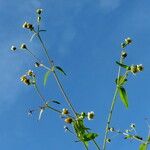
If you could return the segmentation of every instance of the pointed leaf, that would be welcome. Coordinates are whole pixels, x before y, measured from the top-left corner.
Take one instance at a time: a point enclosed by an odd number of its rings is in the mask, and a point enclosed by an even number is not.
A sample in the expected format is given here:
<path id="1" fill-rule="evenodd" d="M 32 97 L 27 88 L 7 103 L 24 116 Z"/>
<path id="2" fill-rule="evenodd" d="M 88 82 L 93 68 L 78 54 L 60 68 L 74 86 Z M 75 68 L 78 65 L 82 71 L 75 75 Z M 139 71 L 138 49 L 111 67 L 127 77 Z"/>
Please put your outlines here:
<path id="1" fill-rule="evenodd" d="M 147 148 L 147 144 L 141 144 L 139 148 L 139 150 L 147 150 L 148 146 Z"/>
<path id="2" fill-rule="evenodd" d="M 44 80 L 44 85 L 45 87 L 48 77 L 52 71 L 50 70 L 49 70 L 45 73 Z"/>
<path id="3" fill-rule="evenodd" d="M 55 68 L 65 75 L 66 75 L 66 74 L 62 68 L 58 66 L 55 66 Z"/>
<path id="4" fill-rule="evenodd" d="M 128 66 L 117 61 L 116 62 L 117 64 L 122 67 L 128 70 L 129 66 Z"/>
<path id="5" fill-rule="evenodd" d="M 57 104 L 61 104 L 61 103 L 55 100 L 52 100 L 52 102 Z"/>
<path id="6" fill-rule="evenodd" d="M 128 97 L 126 91 L 123 87 L 119 87 L 119 89 L 120 97 L 122 101 L 126 108 L 128 108 Z"/>
<path id="7" fill-rule="evenodd" d="M 94 139 L 99 135 L 95 133 L 88 133 L 84 135 L 84 141 L 89 141 Z"/>

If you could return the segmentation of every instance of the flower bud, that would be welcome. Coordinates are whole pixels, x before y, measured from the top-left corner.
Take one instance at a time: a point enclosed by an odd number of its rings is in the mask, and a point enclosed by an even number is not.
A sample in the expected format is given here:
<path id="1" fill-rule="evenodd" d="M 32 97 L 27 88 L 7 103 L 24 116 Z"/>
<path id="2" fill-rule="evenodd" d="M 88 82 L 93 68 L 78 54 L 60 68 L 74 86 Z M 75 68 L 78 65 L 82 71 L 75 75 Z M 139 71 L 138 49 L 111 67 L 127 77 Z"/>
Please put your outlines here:
<path id="1" fill-rule="evenodd" d="M 137 70 L 139 71 L 143 71 L 144 68 L 142 64 L 138 64 L 140 65 L 137 65 Z"/>
<path id="2" fill-rule="evenodd" d="M 66 123 L 71 124 L 73 120 L 71 119 L 73 118 L 66 118 L 65 121 Z"/>
<path id="3" fill-rule="evenodd" d="M 42 9 L 37 9 L 36 12 L 39 16 L 42 12 L 44 10 Z"/>
<path id="4" fill-rule="evenodd" d="M 106 141 L 107 143 L 111 143 L 111 139 L 107 138 Z"/>
<path id="5" fill-rule="evenodd" d="M 23 28 L 27 28 L 28 24 L 29 23 L 25 22 L 24 23 L 22 26 Z"/>
<path id="6" fill-rule="evenodd" d="M 25 43 L 24 43 L 22 44 L 21 44 L 20 48 L 23 49 L 27 49 L 27 47 Z"/>
<path id="7" fill-rule="evenodd" d="M 132 43 L 131 37 L 130 39 L 129 37 L 125 39 L 125 44 L 127 45 Z"/>
<path id="8" fill-rule="evenodd" d="M 121 56 L 122 58 L 126 58 L 127 57 L 127 53 L 124 51 L 122 51 Z"/>
<path id="9" fill-rule="evenodd" d="M 62 111 L 62 115 L 64 115 L 69 114 L 69 113 L 68 109 L 64 108 Z"/>
<path id="10" fill-rule="evenodd" d="M 137 65 L 133 65 L 130 67 L 130 71 L 134 74 L 138 72 Z"/>
<path id="11" fill-rule="evenodd" d="M 37 18 L 37 22 L 40 22 L 41 20 L 41 16 L 38 16 Z"/>
<path id="12" fill-rule="evenodd" d="M 40 63 L 36 62 L 35 63 L 35 67 L 39 67 L 40 65 Z"/>
<path id="13" fill-rule="evenodd" d="M 126 44 L 125 43 L 121 43 L 121 47 L 124 48 L 126 47 Z"/>
<path id="14" fill-rule="evenodd" d="M 31 76 L 35 76 L 35 75 L 32 70 L 28 70 L 27 75 L 33 77 Z"/>
<path id="15" fill-rule="evenodd" d="M 27 75 L 23 75 L 23 77 L 22 75 L 20 79 L 21 81 L 22 82 L 27 85 L 30 85 L 31 84 L 30 81 L 26 76 Z"/>
<path id="16" fill-rule="evenodd" d="M 15 46 L 11 46 L 11 50 L 14 51 L 17 49 Z"/>
<path id="17" fill-rule="evenodd" d="M 94 117 L 94 112 L 92 111 L 90 112 L 88 112 L 87 116 L 88 120 L 92 120 Z"/>
<path id="18" fill-rule="evenodd" d="M 136 128 L 134 127 L 136 127 L 134 123 L 133 123 L 129 126 L 134 129 Z"/>

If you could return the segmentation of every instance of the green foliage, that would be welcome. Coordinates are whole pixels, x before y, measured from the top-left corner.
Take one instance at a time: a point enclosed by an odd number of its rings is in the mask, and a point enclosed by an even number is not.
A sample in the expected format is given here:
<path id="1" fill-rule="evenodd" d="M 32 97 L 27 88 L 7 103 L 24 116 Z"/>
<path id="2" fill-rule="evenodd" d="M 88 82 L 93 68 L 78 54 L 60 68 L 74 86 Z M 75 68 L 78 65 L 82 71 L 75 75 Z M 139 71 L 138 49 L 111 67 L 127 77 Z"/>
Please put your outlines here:
<path id="1" fill-rule="evenodd" d="M 45 73 L 44 80 L 44 87 L 46 84 L 47 80 L 49 76 L 52 71 L 53 70 L 49 70 Z"/>
<path id="2" fill-rule="evenodd" d="M 128 98 L 125 88 L 124 89 L 121 85 L 121 87 L 119 87 L 119 92 L 121 100 L 127 109 L 128 107 Z"/>
<path id="3" fill-rule="evenodd" d="M 66 75 L 66 74 L 62 68 L 58 66 L 56 66 L 54 67 L 62 73 L 62 74 Z"/>

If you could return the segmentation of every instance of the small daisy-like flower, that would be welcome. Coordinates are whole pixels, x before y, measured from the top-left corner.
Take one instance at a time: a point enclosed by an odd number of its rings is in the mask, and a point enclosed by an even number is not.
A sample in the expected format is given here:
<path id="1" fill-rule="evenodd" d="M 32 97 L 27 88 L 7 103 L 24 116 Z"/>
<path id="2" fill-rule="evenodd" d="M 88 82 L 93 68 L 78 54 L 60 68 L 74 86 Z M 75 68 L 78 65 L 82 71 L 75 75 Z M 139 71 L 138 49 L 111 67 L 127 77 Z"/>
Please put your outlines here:
<path id="1" fill-rule="evenodd" d="M 129 37 L 125 39 L 125 44 L 127 45 L 132 43 L 131 37 L 130 39 Z"/>
<path id="2" fill-rule="evenodd" d="M 36 12 L 39 16 L 43 11 L 43 9 L 37 9 Z"/>
<path id="3" fill-rule="evenodd" d="M 73 120 L 71 119 L 73 118 L 66 118 L 64 121 L 69 124 L 71 124 Z"/>
<path id="4" fill-rule="evenodd" d="M 27 28 L 28 24 L 29 23 L 25 22 L 24 23 L 22 26 L 23 28 Z"/>
<path id="5" fill-rule="evenodd" d="M 62 115 L 64 115 L 69 114 L 69 113 L 68 109 L 64 108 L 62 111 Z"/>
<path id="6" fill-rule="evenodd" d="M 35 76 L 35 75 L 32 70 L 28 70 L 27 75 L 33 77 L 31 76 Z"/>
<path id="7" fill-rule="evenodd" d="M 133 65 L 130 67 L 130 71 L 134 74 L 138 72 L 137 65 Z"/>
<path id="8" fill-rule="evenodd" d="M 31 84 L 30 81 L 26 76 L 27 75 L 23 75 L 23 77 L 22 75 L 20 79 L 21 81 L 22 82 L 27 85 L 30 85 Z"/>
<path id="9" fill-rule="evenodd" d="M 27 49 L 27 47 L 25 43 L 24 43 L 22 44 L 21 44 L 20 48 L 23 49 Z"/>
<path id="10" fill-rule="evenodd" d="M 11 50 L 14 51 L 17 49 L 15 46 L 11 46 Z"/>
<path id="11" fill-rule="evenodd" d="M 140 65 L 137 65 L 137 70 L 139 71 L 143 71 L 144 68 L 142 64 L 138 64 Z"/>
<path id="12" fill-rule="evenodd" d="M 92 120 L 94 117 L 94 112 L 92 111 L 90 112 L 88 112 L 87 116 L 88 120 Z"/>
<path id="13" fill-rule="evenodd" d="M 27 22 L 23 22 L 25 23 L 21 26 L 24 28 L 29 29 L 32 31 L 34 29 L 33 25 Z"/>

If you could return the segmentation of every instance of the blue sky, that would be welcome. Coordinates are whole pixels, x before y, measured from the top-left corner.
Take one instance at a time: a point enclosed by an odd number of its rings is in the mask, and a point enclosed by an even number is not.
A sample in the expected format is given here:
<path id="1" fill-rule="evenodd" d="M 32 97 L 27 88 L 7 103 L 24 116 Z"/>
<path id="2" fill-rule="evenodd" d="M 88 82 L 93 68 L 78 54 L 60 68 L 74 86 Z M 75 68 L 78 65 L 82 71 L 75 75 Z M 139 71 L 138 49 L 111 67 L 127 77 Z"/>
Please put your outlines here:
<path id="1" fill-rule="evenodd" d="M 34 62 L 32 58 L 25 53 L 19 52 L 13 53 L 10 49 L 11 45 L 19 46 L 23 42 L 27 43 L 32 50 L 40 57 L 44 59 L 39 43 L 34 39 L 32 43 L 28 42 L 31 35 L 21 27 L 25 20 L 35 24 L 35 13 L 36 8 L 43 8 L 43 20 L 42 27 L 48 30 L 42 35 L 51 56 L 57 65 L 61 66 L 67 74 L 66 77 L 59 75 L 69 96 L 77 110 L 86 112 L 90 111 L 94 111 L 96 115 L 93 121 L 87 122 L 87 126 L 93 129 L 93 132 L 99 133 L 98 143 L 102 144 L 108 111 L 115 87 L 114 80 L 117 74 L 117 67 L 114 61 L 118 60 L 121 49 L 120 44 L 127 37 L 131 37 L 134 43 L 127 48 L 128 56 L 126 62 L 128 64 L 138 64 L 142 63 L 144 66 L 144 72 L 140 73 L 135 76 L 131 75 L 126 86 L 129 98 L 129 109 L 125 109 L 118 97 L 113 117 L 112 125 L 116 128 L 123 130 L 127 129 L 132 122 L 136 124 L 138 134 L 147 137 L 148 128 L 144 118 L 149 118 L 150 114 L 149 103 L 150 91 L 149 93 L 150 61 L 149 57 L 150 55 L 149 47 L 150 39 L 150 14 L 150 1 L 128 0 L 51 0 L 47 1 L 35 0 L 30 1 L 16 0 L 0 0 L 0 11 L 1 15 L 0 36 L 1 41 L 0 48 L 0 66 L 1 70 L 0 87 L 1 98 L 0 103 L 0 116 L 1 120 L 0 127 L 0 141 L 1 149 L 6 150 L 14 149 L 17 150 L 24 150 L 28 149 L 45 150 L 51 149 L 58 150 L 70 149 L 74 150 L 79 149 L 84 149 L 80 143 L 74 143 L 75 138 L 68 133 L 65 133 L 63 128 L 64 122 L 54 113 L 47 110 L 43 115 L 41 121 L 38 121 L 38 113 L 35 113 L 32 118 L 27 116 L 28 109 L 40 106 L 41 102 L 32 87 L 27 87 L 20 82 L 20 76 L 24 74 L 28 69 L 32 69 L 36 72 L 41 89 L 44 94 L 47 98 L 53 98 L 57 99 L 63 104 L 62 107 L 66 107 L 64 100 L 51 76 L 46 87 L 43 86 L 43 77 L 46 70 L 34 68 Z M 110 150 L 126 150 L 124 149 L 134 150 L 138 149 L 139 142 L 124 141 L 123 137 L 117 136 L 113 136 L 111 144 L 106 147 Z M 90 149 L 92 150 L 96 148 L 90 143 Z"/>

